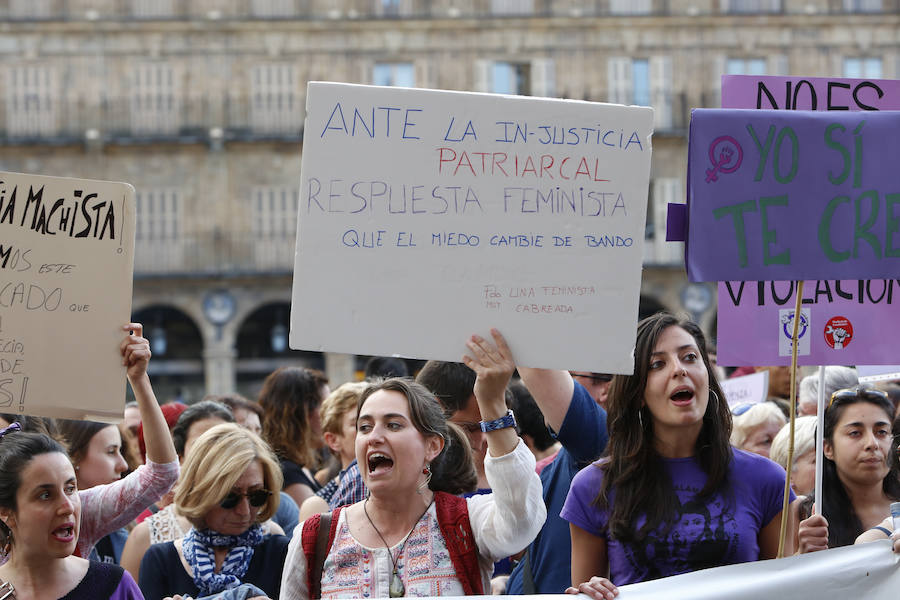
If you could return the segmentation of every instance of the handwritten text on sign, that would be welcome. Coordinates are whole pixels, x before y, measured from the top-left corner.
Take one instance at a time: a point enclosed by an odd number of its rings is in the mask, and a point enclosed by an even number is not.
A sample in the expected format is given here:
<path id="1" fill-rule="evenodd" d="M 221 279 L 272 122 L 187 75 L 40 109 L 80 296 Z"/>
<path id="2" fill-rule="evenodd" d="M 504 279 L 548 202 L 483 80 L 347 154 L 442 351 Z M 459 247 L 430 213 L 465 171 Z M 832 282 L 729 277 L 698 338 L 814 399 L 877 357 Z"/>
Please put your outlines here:
<path id="1" fill-rule="evenodd" d="M 0 173 L 0 412 L 79 418 L 121 418 L 124 383 L 118 348 L 122 335 L 119 327 L 128 321 L 131 303 L 134 230 L 133 188 L 128 184 L 5 173 Z M 73 387 L 72 382 L 86 382 Z"/>
<path id="2" fill-rule="evenodd" d="M 900 106 L 900 81 L 896 80 L 767 76 L 723 75 L 722 80 L 722 108 L 746 108 L 792 110 L 835 111 L 854 111 L 897 110 Z"/>
<path id="3" fill-rule="evenodd" d="M 688 273 L 691 280 L 772 280 L 878 278 L 892 277 L 900 268 L 900 176 L 894 164 L 900 145 L 900 114 L 891 112 L 858 112 L 850 113 L 797 111 L 697 109 L 692 114 L 690 140 Z"/>
<path id="4" fill-rule="evenodd" d="M 802 334 L 798 349 L 798 365 L 840 364 L 876 364 L 892 361 L 897 354 L 897 339 L 882 333 L 900 328 L 900 280 L 819 280 L 806 282 L 799 330 Z M 792 326 L 795 285 L 792 281 L 738 282 L 727 281 L 718 283 L 719 362 L 729 365 L 790 364 Z M 900 81 L 760 76 L 724 76 L 722 82 L 723 108 L 772 108 L 796 110 L 842 111 L 851 110 L 900 110 Z"/>
<path id="5" fill-rule="evenodd" d="M 312 83 L 309 88 L 303 159 L 290 346 L 294 348 L 455 360 L 462 358 L 466 336 L 496 326 L 509 337 L 521 365 L 630 372 L 638 296 L 649 171 L 652 110 L 643 108 L 493 95 Z M 619 339 L 615 348 L 600 348 L 597 340 L 602 330 L 604 339 Z"/>

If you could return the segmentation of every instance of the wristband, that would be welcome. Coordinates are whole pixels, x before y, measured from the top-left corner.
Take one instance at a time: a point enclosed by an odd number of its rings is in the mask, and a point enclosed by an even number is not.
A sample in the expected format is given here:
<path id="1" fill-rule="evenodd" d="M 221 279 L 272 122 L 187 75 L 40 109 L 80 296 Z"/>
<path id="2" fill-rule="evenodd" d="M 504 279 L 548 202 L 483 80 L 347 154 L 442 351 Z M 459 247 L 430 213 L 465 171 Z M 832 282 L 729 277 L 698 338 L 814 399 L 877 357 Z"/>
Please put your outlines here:
<path id="1" fill-rule="evenodd" d="M 505 416 L 489 421 L 480 421 L 479 426 L 480 424 L 481 431 L 485 433 L 511 427 L 515 428 L 517 424 L 512 410 L 509 408 Z"/>

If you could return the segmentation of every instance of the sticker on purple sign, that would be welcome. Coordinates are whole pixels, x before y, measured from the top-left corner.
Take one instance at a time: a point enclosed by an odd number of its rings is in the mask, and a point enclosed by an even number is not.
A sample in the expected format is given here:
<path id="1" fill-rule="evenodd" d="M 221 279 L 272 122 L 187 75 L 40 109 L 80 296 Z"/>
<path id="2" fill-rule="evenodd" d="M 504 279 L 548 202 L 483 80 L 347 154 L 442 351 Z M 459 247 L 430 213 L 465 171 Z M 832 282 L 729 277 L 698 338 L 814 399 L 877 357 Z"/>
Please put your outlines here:
<path id="1" fill-rule="evenodd" d="M 735 172 L 740 167 L 743 160 L 743 150 L 738 142 L 732 136 L 721 136 L 713 141 L 710 146 L 709 153 L 709 158 L 713 168 L 706 171 L 706 183 L 718 181 L 717 173 L 728 174 Z"/>
<path id="2" fill-rule="evenodd" d="M 900 279 L 882 280 L 821 280 L 805 282 L 798 359 L 799 365 L 846 364 L 880 364 L 897 361 L 896 336 L 885 335 L 885 331 L 894 331 L 900 327 Z M 740 282 L 719 282 L 718 307 L 719 364 L 731 366 L 770 364 L 785 365 L 790 364 L 790 341 L 792 331 L 796 286 L 793 281 Z M 777 335 L 759 335 L 760 331 L 773 333 L 777 322 Z M 784 314 L 791 317 L 782 322 Z"/>

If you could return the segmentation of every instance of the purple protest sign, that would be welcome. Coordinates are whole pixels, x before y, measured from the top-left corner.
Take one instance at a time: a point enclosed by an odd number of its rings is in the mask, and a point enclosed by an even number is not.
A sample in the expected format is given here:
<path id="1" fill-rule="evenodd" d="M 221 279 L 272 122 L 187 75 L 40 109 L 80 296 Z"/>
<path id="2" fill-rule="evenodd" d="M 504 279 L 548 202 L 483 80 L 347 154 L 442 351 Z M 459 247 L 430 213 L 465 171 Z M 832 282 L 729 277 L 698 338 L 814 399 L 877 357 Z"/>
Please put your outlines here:
<path id="1" fill-rule="evenodd" d="M 900 270 L 900 173 L 895 164 L 900 152 L 900 112 L 828 112 L 753 110 L 697 109 L 692 112 L 689 149 L 687 270 L 690 281 L 836 279 L 880 279 L 895 276 Z"/>
<path id="2" fill-rule="evenodd" d="M 892 80 L 833 78 L 814 78 L 770 76 L 724 75 L 722 79 L 722 108 L 742 108 L 827 111 L 894 110 L 900 109 L 900 81 Z"/>
<path id="3" fill-rule="evenodd" d="M 798 365 L 840 364 L 845 365 L 871 365 L 894 364 L 897 360 L 896 336 L 887 332 L 896 331 L 900 315 L 900 280 L 886 280 L 805 281 L 798 341 Z M 791 361 L 791 338 L 796 292 L 794 283 L 790 281 L 740 282 L 740 281 L 719 282 L 718 327 L 718 362 L 724 366 L 761 365 L 789 365 Z"/>

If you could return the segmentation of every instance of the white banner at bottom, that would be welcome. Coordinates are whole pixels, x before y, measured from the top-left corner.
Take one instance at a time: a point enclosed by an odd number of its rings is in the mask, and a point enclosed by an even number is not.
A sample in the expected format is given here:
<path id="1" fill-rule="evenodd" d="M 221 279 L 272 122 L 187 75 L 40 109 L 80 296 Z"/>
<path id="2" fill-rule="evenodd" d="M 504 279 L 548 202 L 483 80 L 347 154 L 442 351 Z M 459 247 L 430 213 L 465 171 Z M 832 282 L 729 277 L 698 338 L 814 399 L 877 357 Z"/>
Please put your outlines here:
<path id="1" fill-rule="evenodd" d="M 821 600 L 857 598 L 869 600 L 894 599 L 900 597 L 900 572 L 897 555 L 892 552 L 890 542 L 886 540 L 785 558 L 726 566 L 620 587 L 619 600 L 637 600 L 654 598 L 704 600 L 749 600 L 787 598 L 794 600 L 809 599 Z"/>
<path id="2" fill-rule="evenodd" d="M 900 595 L 900 555 L 892 553 L 890 540 L 873 542 L 774 560 L 769 560 L 725 566 L 620 587 L 617 600 L 757 600 L 764 598 L 771 600 L 783 599 L 798 600 L 844 600 L 851 598 L 870 600 L 896 600 Z M 574 600 L 572 596 L 552 595 L 558 600 Z M 547 600 L 550 595 L 539 595 L 530 598 Z"/>

